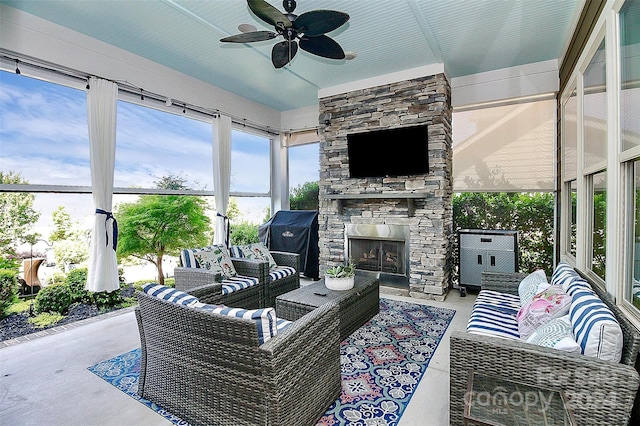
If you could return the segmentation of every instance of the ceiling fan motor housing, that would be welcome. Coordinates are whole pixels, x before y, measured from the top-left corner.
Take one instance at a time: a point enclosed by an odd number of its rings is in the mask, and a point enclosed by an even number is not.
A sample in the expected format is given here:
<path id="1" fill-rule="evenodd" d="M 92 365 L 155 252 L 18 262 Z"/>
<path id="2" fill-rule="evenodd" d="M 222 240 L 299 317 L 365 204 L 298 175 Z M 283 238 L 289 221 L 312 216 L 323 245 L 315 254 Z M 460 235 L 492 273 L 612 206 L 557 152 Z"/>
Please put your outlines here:
<path id="1" fill-rule="evenodd" d="M 283 0 L 283 8 L 289 13 L 293 12 L 295 9 L 297 5 L 296 1 L 294 0 Z"/>

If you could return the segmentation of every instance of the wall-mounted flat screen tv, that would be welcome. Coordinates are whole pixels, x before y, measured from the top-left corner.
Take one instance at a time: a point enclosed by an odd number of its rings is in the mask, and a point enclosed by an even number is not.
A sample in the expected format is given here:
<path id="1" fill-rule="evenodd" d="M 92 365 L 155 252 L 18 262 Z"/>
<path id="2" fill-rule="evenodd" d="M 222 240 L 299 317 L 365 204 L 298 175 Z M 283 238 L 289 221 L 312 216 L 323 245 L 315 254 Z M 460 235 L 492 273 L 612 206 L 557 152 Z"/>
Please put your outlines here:
<path id="1" fill-rule="evenodd" d="M 429 172 L 428 153 L 428 125 L 415 126 L 347 134 L 349 173 L 351 178 L 402 176 L 425 174 Z"/>

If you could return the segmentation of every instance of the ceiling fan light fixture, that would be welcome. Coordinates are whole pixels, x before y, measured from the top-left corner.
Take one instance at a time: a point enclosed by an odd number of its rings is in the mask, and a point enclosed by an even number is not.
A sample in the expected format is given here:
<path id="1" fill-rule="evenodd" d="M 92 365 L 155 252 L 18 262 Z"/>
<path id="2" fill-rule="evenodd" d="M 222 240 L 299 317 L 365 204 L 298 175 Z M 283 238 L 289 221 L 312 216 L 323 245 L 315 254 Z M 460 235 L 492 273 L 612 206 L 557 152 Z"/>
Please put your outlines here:
<path id="1" fill-rule="evenodd" d="M 345 54 L 345 60 L 351 60 L 356 58 L 357 56 L 356 52 L 350 51 L 346 51 Z"/>

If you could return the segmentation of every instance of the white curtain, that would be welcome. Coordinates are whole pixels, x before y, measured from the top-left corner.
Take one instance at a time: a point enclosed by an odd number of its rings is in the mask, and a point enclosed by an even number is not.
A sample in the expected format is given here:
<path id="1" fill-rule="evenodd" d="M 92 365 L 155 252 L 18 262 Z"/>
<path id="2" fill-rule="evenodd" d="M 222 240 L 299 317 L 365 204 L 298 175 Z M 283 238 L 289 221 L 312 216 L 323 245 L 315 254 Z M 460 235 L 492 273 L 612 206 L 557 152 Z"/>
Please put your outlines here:
<path id="1" fill-rule="evenodd" d="M 224 244 L 229 245 L 228 237 L 229 233 L 229 222 L 226 216 L 229 198 L 230 188 L 231 154 L 231 118 L 223 115 L 213 119 L 213 163 L 214 183 L 215 201 L 217 213 L 214 240 L 214 244 Z"/>
<path id="2" fill-rule="evenodd" d="M 113 184 L 115 159 L 116 111 L 118 88 L 117 84 L 97 78 L 90 78 L 87 99 L 89 135 L 90 137 L 90 157 L 93 197 L 96 210 L 90 249 L 88 273 L 86 289 L 93 292 L 99 292 L 104 291 L 111 292 L 119 288 L 116 252 L 117 236 L 117 225 L 111 211 L 112 205 Z"/>

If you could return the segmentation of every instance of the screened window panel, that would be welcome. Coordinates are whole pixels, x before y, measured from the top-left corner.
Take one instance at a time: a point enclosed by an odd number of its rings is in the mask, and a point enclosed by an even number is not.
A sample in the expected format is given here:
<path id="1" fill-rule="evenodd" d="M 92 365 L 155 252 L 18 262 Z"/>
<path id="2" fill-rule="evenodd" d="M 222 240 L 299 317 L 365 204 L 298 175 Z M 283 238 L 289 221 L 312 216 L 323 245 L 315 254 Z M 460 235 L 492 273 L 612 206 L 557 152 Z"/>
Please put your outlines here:
<path id="1" fill-rule="evenodd" d="M 123 101 L 118 101 L 116 144 L 116 158 L 114 180 L 114 187 L 125 187 L 156 188 L 159 181 L 164 177 L 174 176 L 184 180 L 184 185 L 193 190 L 213 190 L 212 135 L 211 124 L 190 118 Z"/>
<path id="2" fill-rule="evenodd" d="M 586 168 L 597 165 L 602 162 L 606 162 L 607 156 L 607 101 L 606 84 L 605 41 L 603 40 L 590 62 L 584 74 L 584 164 Z"/>
<path id="3" fill-rule="evenodd" d="M 606 243 L 607 239 L 606 216 L 607 192 L 606 171 L 604 171 L 590 176 L 593 187 L 593 191 L 591 195 L 592 207 L 592 234 L 591 269 L 600 277 L 604 280 L 606 269 Z"/>
<path id="4" fill-rule="evenodd" d="M 308 182 L 319 182 L 319 143 L 316 143 L 293 147 L 289 149 L 289 182 L 291 190 Z"/>
<path id="5" fill-rule="evenodd" d="M 270 189 L 270 139 L 264 136 L 260 136 L 237 130 L 232 130 L 232 136 L 231 145 L 232 149 L 231 156 L 231 177 L 230 188 L 231 192 L 269 193 Z"/>
<path id="6" fill-rule="evenodd" d="M 621 75 L 620 114 L 622 149 L 626 150 L 640 146 L 640 1 L 626 1 L 620 12 L 620 37 Z"/>
<path id="7" fill-rule="evenodd" d="M 555 100 L 540 101 L 458 112 L 453 113 L 453 148 L 454 192 L 472 191 L 494 192 L 549 191 L 554 189 Z"/>
<path id="8" fill-rule="evenodd" d="M 0 170 L 17 172 L 30 184 L 85 186 L 91 185 L 91 177 L 89 155 L 89 137 L 87 119 L 86 91 L 84 91 L 0 70 L 1 91 L 0 102 L 0 137 L 1 143 Z"/>
<path id="9" fill-rule="evenodd" d="M 565 103 L 563 109 L 563 122 L 564 130 L 562 134 L 563 150 L 562 175 L 564 181 L 573 180 L 577 178 L 577 95 L 575 89 L 572 94 Z"/>

